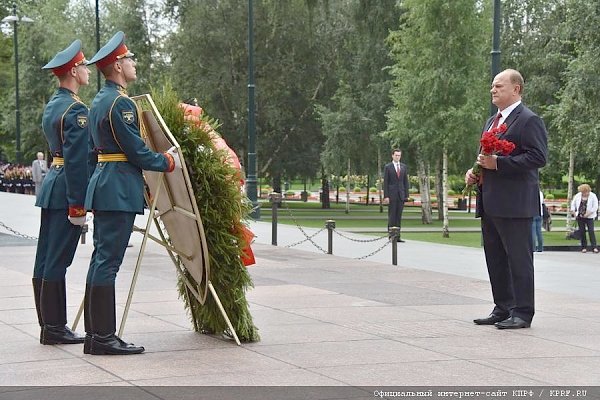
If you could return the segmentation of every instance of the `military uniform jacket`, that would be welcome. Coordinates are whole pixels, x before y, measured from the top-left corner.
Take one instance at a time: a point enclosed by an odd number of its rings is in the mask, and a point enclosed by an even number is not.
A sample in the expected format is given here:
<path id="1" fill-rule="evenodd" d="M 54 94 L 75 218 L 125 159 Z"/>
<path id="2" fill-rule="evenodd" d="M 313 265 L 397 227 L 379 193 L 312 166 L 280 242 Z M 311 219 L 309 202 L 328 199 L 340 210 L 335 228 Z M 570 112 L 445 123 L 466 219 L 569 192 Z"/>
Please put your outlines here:
<path id="1" fill-rule="evenodd" d="M 128 97 L 124 89 L 115 82 L 107 80 L 104 86 L 96 96 L 93 101 L 90 112 L 90 131 L 96 151 L 100 154 L 125 154 L 127 161 L 107 162 L 98 162 L 89 183 L 86 198 L 85 205 L 88 210 L 133 212 L 143 214 L 144 200 L 144 183 L 141 169 L 156 171 L 166 171 L 169 166 L 167 157 L 161 153 L 155 153 L 146 146 L 140 134 L 140 122 L 138 112 L 134 101 Z"/>
<path id="2" fill-rule="evenodd" d="M 88 126 L 88 108 L 73 91 L 60 87 L 54 94 L 44 109 L 42 124 L 43 131 L 53 157 L 64 157 L 64 165 L 52 165 L 43 182 L 40 194 L 35 205 L 48 209 L 69 209 L 72 216 L 85 215 L 84 204 L 88 179 L 88 156 L 90 148 Z"/>

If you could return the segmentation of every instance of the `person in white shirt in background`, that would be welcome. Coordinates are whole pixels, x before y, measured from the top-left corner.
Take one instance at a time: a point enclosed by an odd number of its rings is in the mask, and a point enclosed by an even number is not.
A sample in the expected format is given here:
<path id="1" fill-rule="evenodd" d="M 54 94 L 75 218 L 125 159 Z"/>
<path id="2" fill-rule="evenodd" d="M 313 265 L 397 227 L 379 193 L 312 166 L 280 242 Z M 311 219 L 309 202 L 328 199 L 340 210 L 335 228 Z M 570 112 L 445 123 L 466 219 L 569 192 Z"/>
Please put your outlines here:
<path id="1" fill-rule="evenodd" d="M 578 186 L 578 192 L 574 197 L 571 204 L 571 213 L 576 218 L 581 236 L 581 241 L 582 253 L 587 253 L 587 247 L 586 228 L 589 235 L 593 252 L 598 254 L 598 251 L 594 229 L 594 221 L 597 217 L 598 205 L 598 198 L 591 190 L 590 184 L 582 184 Z"/>
<path id="2" fill-rule="evenodd" d="M 532 227 L 532 231 L 534 252 L 543 252 L 543 237 L 542 233 L 543 211 L 543 207 L 542 205 L 544 201 L 544 196 L 541 190 L 539 193 L 540 197 L 540 214 L 533 217 Z"/>

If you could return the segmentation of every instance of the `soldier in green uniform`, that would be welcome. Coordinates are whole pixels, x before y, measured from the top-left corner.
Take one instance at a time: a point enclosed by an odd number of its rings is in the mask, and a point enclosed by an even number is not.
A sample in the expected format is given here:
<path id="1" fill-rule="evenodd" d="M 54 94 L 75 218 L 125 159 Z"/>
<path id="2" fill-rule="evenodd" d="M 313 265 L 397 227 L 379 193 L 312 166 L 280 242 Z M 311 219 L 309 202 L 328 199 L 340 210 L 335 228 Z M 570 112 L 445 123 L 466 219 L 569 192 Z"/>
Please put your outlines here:
<path id="1" fill-rule="evenodd" d="M 80 86 L 89 84 L 89 70 L 86 65 L 87 61 L 81 49 L 81 40 L 75 40 L 70 46 L 56 55 L 43 69 L 51 70 L 58 79 L 60 85 L 44 109 L 42 124 L 43 131 L 53 158 L 53 163 L 44 180 L 36 203 L 41 209 L 41 222 L 33 276 L 34 298 L 41 328 L 40 343 L 47 345 L 82 343 L 84 338 L 76 334 L 67 327 L 65 277 L 67 268 L 72 262 L 86 216 L 84 204 L 88 179 L 88 160 L 90 148 L 90 139 L 88 129 L 88 108 L 77 96 Z"/>
<path id="2" fill-rule="evenodd" d="M 124 342 L 116 335 L 115 282 L 132 230 L 136 214 L 143 214 L 144 202 L 144 184 L 142 170 L 170 172 L 181 165 L 175 146 L 164 153 L 153 152 L 145 144 L 141 135 L 139 115 L 134 101 L 129 98 L 126 91 L 128 83 L 136 79 L 136 62 L 124 42 L 124 32 L 118 32 L 92 58 L 89 63 L 96 65 L 106 79 L 105 84 L 92 102 L 90 114 L 90 130 L 98 157 L 98 163 L 88 185 L 85 207 L 94 212 L 94 250 L 90 264 L 87 278 L 84 321 L 86 333 L 84 353 L 97 355 L 108 354 L 138 354 L 144 351 L 143 347 Z"/>

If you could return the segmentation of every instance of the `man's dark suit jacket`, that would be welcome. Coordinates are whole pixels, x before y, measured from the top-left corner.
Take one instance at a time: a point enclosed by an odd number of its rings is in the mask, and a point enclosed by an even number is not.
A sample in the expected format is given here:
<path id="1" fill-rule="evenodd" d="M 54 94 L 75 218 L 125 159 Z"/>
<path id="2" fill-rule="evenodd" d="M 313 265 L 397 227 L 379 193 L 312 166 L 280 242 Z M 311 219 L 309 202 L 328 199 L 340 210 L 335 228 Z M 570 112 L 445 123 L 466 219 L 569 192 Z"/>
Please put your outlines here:
<path id="1" fill-rule="evenodd" d="M 395 169 L 394 162 L 389 162 L 384 169 L 384 197 L 389 198 L 390 202 L 400 200 L 404 202 L 408 199 L 408 190 L 409 186 L 408 177 L 408 173 L 406 165 L 400 162 L 400 176 L 398 177 Z"/>
<path id="2" fill-rule="evenodd" d="M 539 215 L 539 185 L 538 168 L 545 166 L 547 151 L 547 135 L 543 120 L 521 103 L 515 108 L 504 122 L 507 126 L 507 131 L 499 137 L 513 142 L 516 146 L 510 156 L 497 156 L 497 170 L 482 169 L 483 183 L 479 188 L 477 199 L 477 216 L 481 217 L 484 213 L 492 217 L 511 218 L 527 218 Z M 488 130 L 493 119 L 493 115 L 486 123 L 484 132 Z"/>

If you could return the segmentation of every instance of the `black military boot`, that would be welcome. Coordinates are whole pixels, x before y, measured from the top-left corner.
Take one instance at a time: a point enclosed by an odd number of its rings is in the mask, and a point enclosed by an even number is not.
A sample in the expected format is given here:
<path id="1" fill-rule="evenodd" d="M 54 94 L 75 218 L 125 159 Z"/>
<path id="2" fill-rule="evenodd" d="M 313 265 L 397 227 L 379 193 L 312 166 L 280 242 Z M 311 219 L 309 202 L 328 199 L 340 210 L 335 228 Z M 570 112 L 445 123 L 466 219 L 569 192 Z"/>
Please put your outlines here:
<path id="1" fill-rule="evenodd" d="M 40 339 L 40 343 L 45 345 L 64 344 L 74 344 L 83 343 L 84 338 L 71 331 L 66 325 L 66 292 L 65 281 L 50 281 L 42 280 L 41 298 L 40 301 L 42 318 L 44 322 Z"/>
<path id="2" fill-rule="evenodd" d="M 37 314 L 38 322 L 40 326 L 40 344 L 42 339 L 42 333 L 43 321 L 41 311 L 40 303 L 42 283 L 42 278 L 32 278 L 33 289 L 34 293 L 34 298 L 36 309 Z"/>
<path id="3" fill-rule="evenodd" d="M 91 286 L 88 284 L 86 284 L 84 299 L 84 325 L 85 333 L 83 353 L 86 354 L 90 354 L 91 343 L 93 330 L 92 325 L 91 313 L 90 304 L 91 299 L 90 298 L 90 292 Z"/>
<path id="4" fill-rule="evenodd" d="M 116 334 L 115 289 L 112 284 L 111 286 L 92 286 L 90 290 L 90 303 L 92 327 L 93 333 L 90 345 L 90 354 L 95 355 L 119 355 L 140 354 L 145 350 L 143 346 L 138 346 L 122 341 Z"/>

